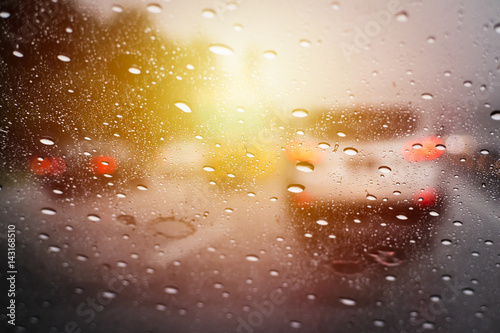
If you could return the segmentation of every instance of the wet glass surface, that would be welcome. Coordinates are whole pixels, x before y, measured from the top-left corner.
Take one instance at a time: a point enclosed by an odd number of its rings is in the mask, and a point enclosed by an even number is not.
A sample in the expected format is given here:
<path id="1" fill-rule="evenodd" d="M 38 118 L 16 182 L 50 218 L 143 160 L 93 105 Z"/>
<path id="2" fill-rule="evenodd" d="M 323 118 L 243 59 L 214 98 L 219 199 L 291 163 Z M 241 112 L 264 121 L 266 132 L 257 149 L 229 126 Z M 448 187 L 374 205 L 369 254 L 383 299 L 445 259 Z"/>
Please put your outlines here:
<path id="1" fill-rule="evenodd" d="M 2 303 L 0 318 L 3 332 L 493 332 L 500 331 L 500 137 L 500 4 L 496 1 L 249 1 L 130 1 L 0 1 L 1 52 L 0 67 L 0 212 Z"/>

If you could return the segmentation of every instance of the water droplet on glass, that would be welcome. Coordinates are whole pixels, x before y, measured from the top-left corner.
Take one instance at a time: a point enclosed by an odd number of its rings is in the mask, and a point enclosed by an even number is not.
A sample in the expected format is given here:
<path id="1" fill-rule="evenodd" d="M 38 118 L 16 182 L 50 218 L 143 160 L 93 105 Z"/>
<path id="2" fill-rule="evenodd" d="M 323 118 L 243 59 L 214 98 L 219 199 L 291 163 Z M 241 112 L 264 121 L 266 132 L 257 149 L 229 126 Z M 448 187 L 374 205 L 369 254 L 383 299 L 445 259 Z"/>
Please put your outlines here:
<path id="1" fill-rule="evenodd" d="M 214 172 L 215 170 L 215 168 L 211 166 L 204 166 L 203 169 L 204 170 L 208 172 Z"/>
<path id="2" fill-rule="evenodd" d="M 149 189 L 144 185 L 140 185 L 142 184 L 138 185 L 137 184 L 137 189 L 142 190 L 140 191 L 145 191 Z"/>
<path id="3" fill-rule="evenodd" d="M 386 277 L 385 275 L 385 279 L 388 281 L 392 281 L 391 282 L 396 280 L 396 277 L 392 275 L 387 275 Z"/>
<path id="4" fill-rule="evenodd" d="M 466 295 L 470 296 L 474 295 L 474 290 L 470 288 L 466 288 L 462 289 L 463 294 Z"/>
<path id="5" fill-rule="evenodd" d="M 171 286 L 164 288 L 165 293 L 173 295 L 176 294 L 178 294 L 179 290 L 178 288 Z"/>
<path id="6" fill-rule="evenodd" d="M 315 222 L 319 225 L 324 226 L 328 225 L 328 222 L 325 220 L 318 220 Z"/>
<path id="7" fill-rule="evenodd" d="M 338 298 L 339 302 L 347 306 L 355 306 L 357 304 L 355 300 L 350 298 L 340 297 Z"/>
<path id="8" fill-rule="evenodd" d="M 378 168 L 379 171 L 383 173 L 387 173 L 391 172 L 391 168 L 390 168 L 386 166 L 382 166 Z"/>
<path id="9" fill-rule="evenodd" d="M 403 220 L 408 220 L 408 217 L 407 216 L 402 214 L 398 214 L 396 217 L 398 218 L 396 219 Z"/>
<path id="10" fill-rule="evenodd" d="M 9 18 L 11 14 L 9 12 L 1 11 L 0 14 L 0 18 Z"/>
<path id="11" fill-rule="evenodd" d="M 418 143 L 414 144 L 412 146 L 413 149 L 421 149 L 422 147 L 422 145 Z"/>
<path id="12" fill-rule="evenodd" d="M 43 240 L 47 240 L 49 239 L 49 235 L 44 233 L 40 233 L 42 234 L 39 234 L 39 238 Z"/>
<path id="13" fill-rule="evenodd" d="M 492 112 L 491 111 L 490 117 L 494 120 L 495 120 L 499 121 L 500 119 L 500 110 L 496 110 Z"/>
<path id="14" fill-rule="evenodd" d="M 366 197 L 368 200 L 375 201 L 377 199 L 376 196 L 369 194 L 368 193 Z"/>
<path id="15" fill-rule="evenodd" d="M 320 142 L 318 145 L 318 147 L 322 149 L 326 149 L 330 147 L 330 144 L 329 144 L 325 142 Z"/>
<path id="16" fill-rule="evenodd" d="M 263 56 L 267 59 L 275 59 L 277 57 L 277 53 L 273 51 L 269 50 L 263 53 Z"/>
<path id="17" fill-rule="evenodd" d="M 466 87 L 471 87 L 472 86 L 472 82 L 470 81 L 464 81 L 463 85 Z"/>
<path id="18" fill-rule="evenodd" d="M 308 116 L 308 111 L 307 111 L 303 109 L 296 109 L 292 111 L 292 115 L 299 118 L 303 118 Z"/>
<path id="19" fill-rule="evenodd" d="M 123 7 L 118 5 L 113 5 L 111 9 L 112 9 L 113 13 L 114 12 L 120 13 L 123 12 Z"/>
<path id="20" fill-rule="evenodd" d="M 57 57 L 60 61 L 65 62 L 70 62 L 71 59 L 68 56 L 64 55 L 58 55 Z"/>
<path id="21" fill-rule="evenodd" d="M 157 14 L 162 12 L 162 8 L 159 4 L 153 3 L 151 5 L 150 3 L 147 7 L 148 12 Z"/>
<path id="22" fill-rule="evenodd" d="M 165 311 L 167 308 L 167 306 L 163 304 L 160 303 L 155 305 L 155 309 L 159 311 Z"/>
<path id="23" fill-rule="evenodd" d="M 189 105 L 184 102 L 176 102 L 174 105 L 182 111 L 187 113 L 191 113 L 192 111 Z"/>
<path id="24" fill-rule="evenodd" d="M 19 58 L 21 58 L 25 56 L 20 52 L 16 50 L 14 50 L 13 53 L 13 55 Z"/>
<path id="25" fill-rule="evenodd" d="M 374 320 L 373 323 L 374 326 L 379 327 L 385 327 L 385 321 L 381 320 Z"/>
<path id="26" fill-rule="evenodd" d="M 54 141 L 50 138 L 46 137 L 45 138 L 41 138 L 40 141 L 42 144 L 47 145 L 54 145 Z"/>
<path id="27" fill-rule="evenodd" d="M 287 187 L 287 190 L 293 193 L 300 193 L 304 191 L 305 187 L 303 185 L 297 184 L 292 184 Z"/>
<path id="28" fill-rule="evenodd" d="M 47 215 L 56 215 L 56 210 L 51 208 L 42 208 L 41 210 L 42 214 Z"/>
<path id="29" fill-rule="evenodd" d="M 345 154 L 352 156 L 356 155 L 359 152 L 354 148 L 348 147 L 350 148 L 346 148 L 343 150 Z"/>
<path id="30" fill-rule="evenodd" d="M 279 276 L 279 272 L 275 270 L 272 270 L 269 272 L 271 276 Z"/>
<path id="31" fill-rule="evenodd" d="M 346 133 L 339 131 L 336 133 L 339 137 L 346 137 L 347 136 Z"/>
<path id="32" fill-rule="evenodd" d="M 219 44 L 214 44 L 210 46 L 209 49 L 212 53 L 219 55 L 228 56 L 232 55 L 234 52 L 232 49 L 225 45 Z"/>
<path id="33" fill-rule="evenodd" d="M 141 70 L 139 68 L 135 67 L 131 67 L 128 69 L 128 73 L 129 72 L 132 74 L 137 75 L 141 73 Z"/>
<path id="34" fill-rule="evenodd" d="M 302 326 L 301 322 L 297 321 L 290 321 L 290 327 L 295 328 L 297 329 L 302 327 Z"/>
<path id="35" fill-rule="evenodd" d="M 99 216 L 95 214 L 90 214 L 87 216 L 88 220 L 89 220 L 93 222 L 97 222 L 101 220 L 100 216 Z"/>
<path id="36" fill-rule="evenodd" d="M 431 211 L 430 210 L 429 215 L 434 216 L 434 217 L 439 216 L 439 213 L 436 211 Z"/>
<path id="37" fill-rule="evenodd" d="M 450 245 L 452 244 L 451 240 L 447 239 L 442 239 L 441 242 L 443 245 Z"/>
<path id="38" fill-rule="evenodd" d="M 314 165 L 308 162 L 298 162 L 296 165 L 296 169 L 303 172 L 310 172 L 314 171 Z"/>
<path id="39" fill-rule="evenodd" d="M 396 20 L 399 22 L 406 22 L 408 19 L 408 14 L 404 11 L 402 11 L 396 14 Z"/>
<path id="40" fill-rule="evenodd" d="M 193 234 L 195 232 L 195 228 L 190 224 L 188 222 L 177 220 L 171 217 L 167 218 L 160 217 L 153 220 L 152 223 L 152 229 L 160 235 L 170 238 L 183 238 Z"/>
<path id="41" fill-rule="evenodd" d="M 428 93 L 425 93 L 420 96 L 425 100 L 431 100 L 433 99 L 433 95 Z"/>
<path id="42" fill-rule="evenodd" d="M 311 46 L 311 42 L 308 40 L 303 39 L 299 41 L 300 46 L 301 46 L 305 48 L 307 48 Z"/>
<path id="43" fill-rule="evenodd" d="M 248 261 L 255 262 L 259 261 L 260 258 L 258 256 L 254 255 L 247 255 L 245 259 Z"/>
<path id="44" fill-rule="evenodd" d="M 52 252 L 57 253 L 61 252 L 61 248 L 57 246 L 49 246 L 48 248 L 48 252 Z"/>
<path id="45" fill-rule="evenodd" d="M 205 9 L 202 11 L 202 15 L 204 18 L 211 19 L 212 19 L 216 17 L 216 12 L 212 9 Z"/>
<path id="46" fill-rule="evenodd" d="M 500 34 L 500 23 L 498 23 L 494 25 L 494 28 L 495 32 Z"/>

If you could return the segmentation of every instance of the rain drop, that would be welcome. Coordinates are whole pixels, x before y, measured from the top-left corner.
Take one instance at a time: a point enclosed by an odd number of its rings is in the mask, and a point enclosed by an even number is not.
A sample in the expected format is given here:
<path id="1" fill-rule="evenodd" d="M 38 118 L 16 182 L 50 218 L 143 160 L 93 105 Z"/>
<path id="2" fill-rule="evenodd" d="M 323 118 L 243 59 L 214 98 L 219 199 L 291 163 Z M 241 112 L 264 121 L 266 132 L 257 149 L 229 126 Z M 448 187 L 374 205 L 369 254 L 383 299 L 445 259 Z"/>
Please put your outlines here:
<path id="1" fill-rule="evenodd" d="M 496 111 L 491 112 L 490 116 L 492 120 L 500 121 L 500 110 L 496 110 Z"/>
<path id="2" fill-rule="evenodd" d="M 314 165 L 308 162 L 298 162 L 296 165 L 296 169 L 303 172 L 310 172 L 314 171 Z"/>
<path id="3" fill-rule="evenodd" d="M 398 214 L 396 217 L 398 218 L 396 219 L 403 220 L 408 220 L 408 217 L 407 216 L 402 214 Z"/>
<path id="4" fill-rule="evenodd" d="M 47 215 L 56 215 L 56 210 L 51 208 L 42 208 L 41 210 L 42 214 Z"/>
<path id="5" fill-rule="evenodd" d="M 299 118 L 303 118 L 308 116 L 308 111 L 307 111 L 303 109 L 296 109 L 292 111 L 292 115 Z"/>
<path id="6" fill-rule="evenodd" d="M 391 168 L 390 168 L 386 166 L 382 166 L 378 168 L 379 171 L 383 173 L 387 173 L 391 172 Z"/>
<path id="7" fill-rule="evenodd" d="M 65 62 L 70 62 L 71 59 L 68 56 L 64 55 L 58 55 L 57 57 L 60 61 Z"/>
<path id="8" fill-rule="evenodd" d="M 406 22 L 408 19 L 408 14 L 404 11 L 397 13 L 396 16 L 396 20 L 399 22 Z"/>
<path id="9" fill-rule="evenodd" d="M 328 225 L 328 222 L 325 220 L 318 220 L 315 222 L 319 225 L 324 226 Z"/>
<path id="10" fill-rule="evenodd" d="M 259 261 L 260 258 L 258 256 L 254 255 L 247 255 L 246 258 L 247 261 L 255 262 Z"/>
<path id="11" fill-rule="evenodd" d="M 174 105 L 182 111 L 187 113 L 191 113 L 192 111 L 190 107 L 184 102 L 178 102 L 174 104 Z"/>
<path id="12" fill-rule="evenodd" d="M 347 306 L 355 306 L 357 304 L 355 300 L 350 298 L 339 297 L 339 302 Z"/>
<path id="13" fill-rule="evenodd" d="M 348 147 L 350 148 L 346 148 L 343 150 L 345 154 L 350 155 L 348 156 L 353 156 L 357 154 L 359 152 L 354 148 Z"/>
<path id="14" fill-rule="evenodd" d="M 425 100 L 431 100 L 433 99 L 433 95 L 428 93 L 425 93 L 420 96 Z"/>
<path id="15" fill-rule="evenodd" d="M 148 12 L 157 14 L 162 12 L 162 8 L 159 4 L 153 3 L 151 5 L 150 3 L 147 7 Z"/>
<path id="16" fill-rule="evenodd" d="M 87 216 L 88 220 L 89 220 L 93 222 L 97 222 L 101 220 L 100 216 L 94 214 L 90 214 Z"/>
<path id="17" fill-rule="evenodd" d="M 13 53 L 13 55 L 19 58 L 21 58 L 25 56 L 20 52 L 16 50 L 14 50 Z"/>
<path id="18" fill-rule="evenodd" d="M 140 191 L 145 191 L 149 189 L 144 185 L 137 185 L 137 189 L 142 190 Z"/>
<path id="19" fill-rule="evenodd" d="M 139 68 L 135 67 L 131 67 L 128 69 L 128 73 L 129 72 L 132 74 L 137 75 L 141 73 L 141 70 Z"/>
<path id="20" fill-rule="evenodd" d="M 304 191 L 305 187 L 303 185 L 297 184 L 292 184 L 287 187 L 287 190 L 293 193 L 300 193 Z"/>
<path id="21" fill-rule="evenodd" d="M 234 52 L 232 49 L 225 45 L 219 44 L 214 44 L 210 46 L 209 49 L 212 53 L 219 55 L 228 56 L 232 55 Z"/>
<path id="22" fill-rule="evenodd" d="M 267 59 L 275 59 L 277 57 L 277 53 L 273 51 L 269 50 L 263 53 L 263 56 Z"/>
<path id="23" fill-rule="evenodd" d="M 203 169 L 204 170 L 208 172 L 214 172 L 215 170 L 215 168 L 211 166 L 204 166 Z"/>
<path id="24" fill-rule="evenodd" d="M 210 9 L 206 9 L 202 11 L 202 15 L 203 17 L 208 19 L 212 19 L 216 17 L 216 12 L 214 10 Z"/>
<path id="25" fill-rule="evenodd" d="M 451 240 L 447 239 L 442 239 L 441 242 L 443 245 L 450 245 L 452 244 Z"/>
<path id="26" fill-rule="evenodd" d="M 173 295 L 176 294 L 178 294 L 179 290 L 179 289 L 175 287 L 169 286 L 164 289 L 165 293 Z"/>
<path id="27" fill-rule="evenodd" d="M 42 144 L 47 145 L 54 145 L 54 141 L 50 138 L 44 137 L 46 138 L 41 138 L 40 141 Z"/>

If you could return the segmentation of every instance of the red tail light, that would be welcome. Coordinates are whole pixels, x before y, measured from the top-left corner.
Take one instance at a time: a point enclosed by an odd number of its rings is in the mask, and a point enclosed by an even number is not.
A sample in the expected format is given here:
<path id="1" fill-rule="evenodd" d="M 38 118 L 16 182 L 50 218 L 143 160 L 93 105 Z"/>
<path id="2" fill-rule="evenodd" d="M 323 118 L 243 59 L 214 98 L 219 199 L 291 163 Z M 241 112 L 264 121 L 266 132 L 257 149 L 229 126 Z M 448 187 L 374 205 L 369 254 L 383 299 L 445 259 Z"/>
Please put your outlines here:
<path id="1" fill-rule="evenodd" d="M 32 172 L 37 175 L 60 175 L 65 172 L 66 168 L 66 163 L 62 158 L 58 157 L 49 157 L 35 156 L 30 159 L 29 166 Z"/>
<path id="2" fill-rule="evenodd" d="M 442 155 L 444 151 L 444 144 L 442 140 L 434 136 L 430 136 L 432 137 L 427 137 L 420 140 L 415 140 L 407 142 L 403 147 L 402 155 L 408 160 L 412 162 L 433 160 L 436 159 Z"/>
<path id="3" fill-rule="evenodd" d="M 91 159 L 90 164 L 91 171 L 95 174 L 111 174 L 115 171 L 117 167 L 117 163 L 115 159 L 113 157 L 109 156 L 96 156 Z"/>
<path id="4" fill-rule="evenodd" d="M 436 190 L 432 188 L 426 188 L 414 194 L 414 198 L 419 205 L 423 207 L 429 207 L 433 206 L 437 203 L 438 199 L 438 194 Z"/>
<path id="5" fill-rule="evenodd" d="M 315 164 L 320 162 L 324 159 L 324 154 L 322 150 L 318 148 L 317 144 L 311 142 L 307 142 L 296 140 L 289 142 L 286 148 L 286 155 L 288 159 L 295 163 L 298 162 L 309 162 Z"/>
<path id="6" fill-rule="evenodd" d="M 303 192 L 294 195 L 294 202 L 297 207 L 309 207 L 312 205 L 314 198 L 314 196 L 308 191 L 301 191 Z"/>

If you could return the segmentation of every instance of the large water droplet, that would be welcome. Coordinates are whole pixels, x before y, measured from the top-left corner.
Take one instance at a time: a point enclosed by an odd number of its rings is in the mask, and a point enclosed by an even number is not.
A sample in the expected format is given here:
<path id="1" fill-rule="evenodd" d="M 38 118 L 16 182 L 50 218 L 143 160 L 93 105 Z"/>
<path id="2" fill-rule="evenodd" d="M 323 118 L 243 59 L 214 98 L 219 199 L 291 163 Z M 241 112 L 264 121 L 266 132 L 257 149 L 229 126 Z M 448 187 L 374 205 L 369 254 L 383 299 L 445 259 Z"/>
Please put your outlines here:
<path id="1" fill-rule="evenodd" d="M 297 184 L 292 184 L 287 187 L 287 190 L 293 193 L 300 193 L 304 191 L 305 187 L 303 185 Z"/>
<path id="2" fill-rule="evenodd" d="M 350 148 L 346 148 L 343 150 L 345 154 L 352 156 L 356 155 L 358 152 L 355 148 L 349 147 Z"/>
<path id="3" fill-rule="evenodd" d="M 64 55 L 58 55 L 57 57 L 60 61 L 65 62 L 70 62 L 71 59 L 68 56 Z"/>
<path id="4" fill-rule="evenodd" d="M 429 93 L 425 93 L 420 96 L 425 100 L 431 100 L 433 99 L 433 95 Z"/>
<path id="5" fill-rule="evenodd" d="M 315 222 L 319 225 L 325 226 L 329 224 L 328 223 L 326 220 L 318 220 Z"/>
<path id="6" fill-rule="evenodd" d="M 204 18 L 211 19 L 212 19 L 216 17 L 216 12 L 212 9 L 205 9 L 202 11 L 202 15 Z"/>
<path id="7" fill-rule="evenodd" d="M 391 168 L 390 168 L 386 166 L 382 166 L 378 168 L 379 171 L 383 173 L 387 173 L 391 172 Z"/>
<path id="8" fill-rule="evenodd" d="M 89 220 L 93 222 L 99 222 L 101 220 L 100 216 L 99 216 L 95 214 L 90 214 L 87 216 L 88 220 Z"/>
<path id="9" fill-rule="evenodd" d="M 299 118 L 303 118 L 308 116 L 308 111 L 303 109 L 295 109 L 292 111 L 292 115 Z"/>
<path id="10" fill-rule="evenodd" d="M 275 59 L 277 57 L 277 53 L 273 51 L 269 50 L 267 51 L 265 51 L 264 54 L 263 54 L 266 59 Z"/>
<path id="11" fill-rule="evenodd" d="M 45 137 L 40 139 L 40 142 L 45 145 L 54 145 L 54 143 L 53 139 L 52 139 L 48 137 Z"/>
<path id="12" fill-rule="evenodd" d="M 219 44 L 214 44 L 210 46 L 209 49 L 212 53 L 219 55 L 228 56 L 232 55 L 234 52 L 232 49 L 225 45 Z"/>
<path id="13" fill-rule="evenodd" d="M 184 112 L 189 113 L 193 112 L 192 111 L 189 105 L 184 102 L 176 102 L 174 105 L 178 108 Z"/>
<path id="14" fill-rule="evenodd" d="M 494 25 L 494 28 L 495 32 L 500 34 L 500 23 L 498 23 Z"/>
<path id="15" fill-rule="evenodd" d="M 203 170 L 209 172 L 214 172 L 215 170 L 215 168 L 211 166 L 205 166 L 204 165 Z"/>
<path id="16" fill-rule="evenodd" d="M 13 55 L 19 58 L 25 57 L 24 56 L 20 51 L 14 50 L 13 53 Z"/>
<path id="17" fill-rule="evenodd" d="M 148 12 L 157 14 L 162 12 L 162 8 L 161 5 L 154 3 L 152 3 L 147 6 L 147 8 Z"/>
<path id="18" fill-rule="evenodd" d="M 51 208 L 42 208 L 41 210 L 42 214 L 47 215 L 56 215 L 56 210 Z"/>
<path id="19" fill-rule="evenodd" d="M 495 120 L 499 121 L 500 119 L 500 110 L 496 110 L 492 112 L 491 113 L 490 115 L 493 120 Z"/>
<path id="20" fill-rule="evenodd" d="M 260 260 L 260 258 L 258 256 L 254 255 L 247 255 L 245 258 L 247 261 L 256 262 Z"/>
<path id="21" fill-rule="evenodd" d="M 139 68 L 135 67 L 130 67 L 128 70 L 128 72 L 132 74 L 137 75 L 141 73 L 141 70 Z"/>
<path id="22" fill-rule="evenodd" d="M 179 290 L 177 287 L 169 286 L 167 288 L 166 286 L 164 290 L 165 292 L 165 293 L 173 295 L 176 294 L 178 294 Z"/>
<path id="23" fill-rule="evenodd" d="M 357 304 L 355 300 L 350 298 L 343 297 L 339 297 L 339 302 L 347 306 L 355 306 Z"/>
<path id="24" fill-rule="evenodd" d="M 296 165 L 296 169 L 303 172 L 310 172 L 314 171 L 314 165 L 308 162 L 298 162 Z"/>
<path id="25" fill-rule="evenodd" d="M 396 20 L 399 22 L 404 22 L 408 21 L 408 16 L 407 12 L 403 11 L 402 11 L 396 14 Z"/>

